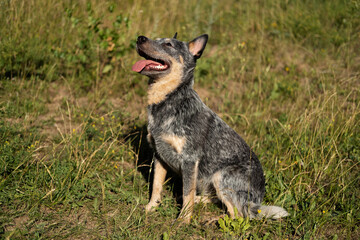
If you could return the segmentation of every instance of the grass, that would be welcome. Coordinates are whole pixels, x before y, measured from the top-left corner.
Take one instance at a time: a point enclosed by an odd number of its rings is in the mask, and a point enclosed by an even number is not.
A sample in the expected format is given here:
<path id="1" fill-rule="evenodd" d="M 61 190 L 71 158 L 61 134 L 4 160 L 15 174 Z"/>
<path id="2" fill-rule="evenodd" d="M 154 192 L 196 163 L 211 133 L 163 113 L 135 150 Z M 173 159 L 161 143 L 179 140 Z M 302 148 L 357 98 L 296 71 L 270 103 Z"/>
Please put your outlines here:
<path id="1" fill-rule="evenodd" d="M 214 1 L 176 1 L 159 3 L 138 0 L 119 3 L 115 1 L 57 1 L 31 0 L 25 1 L 0 1 L 0 128 L 0 236 L 7 239 L 215 239 L 358 239 L 360 235 L 359 175 L 360 148 L 360 41 L 360 1 L 355 1 Z M 280 221 L 231 219 L 225 217 L 217 224 L 206 225 L 207 220 L 226 212 L 220 205 L 197 205 L 190 225 L 186 226 L 174 222 L 180 209 L 177 199 L 180 187 L 177 178 L 170 174 L 161 206 L 155 213 L 146 216 L 143 208 L 149 197 L 152 153 L 146 142 L 146 101 L 147 79 L 130 71 L 132 64 L 139 59 L 134 48 L 136 37 L 141 34 L 150 37 L 171 37 L 177 31 L 180 40 L 190 40 L 203 33 L 210 34 L 209 43 L 197 66 L 195 87 L 202 99 L 245 139 L 258 155 L 263 165 L 267 183 L 264 203 L 283 205 L 291 216 Z"/>

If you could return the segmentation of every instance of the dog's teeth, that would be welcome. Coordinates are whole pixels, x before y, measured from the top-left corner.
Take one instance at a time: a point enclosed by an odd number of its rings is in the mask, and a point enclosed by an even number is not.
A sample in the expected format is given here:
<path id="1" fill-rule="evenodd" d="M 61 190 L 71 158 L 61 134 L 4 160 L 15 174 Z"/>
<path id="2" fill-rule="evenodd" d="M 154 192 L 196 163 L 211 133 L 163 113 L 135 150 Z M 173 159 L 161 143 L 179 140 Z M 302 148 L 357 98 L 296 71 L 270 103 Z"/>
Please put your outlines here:
<path id="1" fill-rule="evenodd" d="M 165 67 L 161 65 L 156 65 L 158 66 L 154 66 L 151 68 L 158 69 L 164 69 Z"/>

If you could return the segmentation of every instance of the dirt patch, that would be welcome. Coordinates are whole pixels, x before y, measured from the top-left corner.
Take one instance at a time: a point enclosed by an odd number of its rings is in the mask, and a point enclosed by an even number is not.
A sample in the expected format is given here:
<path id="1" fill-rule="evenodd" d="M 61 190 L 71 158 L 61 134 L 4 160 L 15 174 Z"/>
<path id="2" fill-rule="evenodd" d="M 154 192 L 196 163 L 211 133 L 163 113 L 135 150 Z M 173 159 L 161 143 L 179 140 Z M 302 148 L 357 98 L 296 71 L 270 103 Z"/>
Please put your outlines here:
<path id="1" fill-rule="evenodd" d="M 221 106 L 223 102 L 222 103 L 222 99 L 217 97 L 214 93 L 210 91 L 206 88 L 196 87 L 195 91 L 197 92 L 200 97 L 201 100 L 211 109 L 216 112 L 219 112 L 219 106 Z"/>
<path id="2" fill-rule="evenodd" d="M 5 226 L 5 232 L 11 232 L 16 230 L 17 229 L 23 229 L 25 226 L 30 220 L 29 216 L 25 215 L 24 216 L 20 216 L 13 219 L 13 223 L 7 226 Z"/>
<path id="3" fill-rule="evenodd" d="M 130 100 L 126 100 L 122 98 L 116 97 L 112 97 L 107 100 L 111 106 L 112 110 L 122 110 L 126 113 L 130 115 L 128 118 L 133 119 L 137 119 L 146 120 L 147 116 L 147 103 L 146 105 L 147 96 L 139 97 L 141 96 L 135 96 Z"/>
<path id="4" fill-rule="evenodd" d="M 18 124 L 22 122 L 23 120 L 20 118 L 6 118 L 4 119 L 6 123 L 7 122 L 13 124 Z"/>
<path id="5" fill-rule="evenodd" d="M 88 101 L 82 98 L 76 100 L 72 93 L 70 88 L 66 86 L 56 83 L 52 83 L 49 87 L 48 92 L 49 98 L 46 107 L 48 111 L 44 114 L 39 116 L 38 120 L 48 123 L 43 126 L 42 133 L 50 137 L 65 133 L 71 133 L 72 129 L 75 129 L 80 125 L 75 123 L 72 119 L 71 113 L 73 106 L 81 105 Z"/>

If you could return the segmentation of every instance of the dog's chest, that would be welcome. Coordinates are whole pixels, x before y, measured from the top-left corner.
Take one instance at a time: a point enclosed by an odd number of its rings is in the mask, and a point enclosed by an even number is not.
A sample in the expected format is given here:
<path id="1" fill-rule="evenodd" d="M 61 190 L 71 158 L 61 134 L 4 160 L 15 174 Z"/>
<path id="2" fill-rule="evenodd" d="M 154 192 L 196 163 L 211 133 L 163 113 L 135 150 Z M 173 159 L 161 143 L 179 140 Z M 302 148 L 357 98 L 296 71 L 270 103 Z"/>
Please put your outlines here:
<path id="1" fill-rule="evenodd" d="M 185 118 L 184 114 L 179 114 L 175 108 L 171 104 L 167 104 L 161 107 L 157 106 L 152 106 L 148 107 L 148 129 L 154 137 L 158 137 L 164 134 L 168 134 L 183 135 L 184 133 L 183 128 L 185 127 L 183 123 Z"/>
<path id="2" fill-rule="evenodd" d="M 172 115 L 158 116 L 156 114 L 152 114 L 149 110 L 148 117 L 148 131 L 151 136 L 153 146 L 155 151 L 161 156 L 162 160 L 166 162 L 171 168 L 177 172 L 179 172 L 182 161 L 182 157 L 184 153 L 187 143 L 187 139 L 181 126 L 177 121 L 176 117 Z"/>

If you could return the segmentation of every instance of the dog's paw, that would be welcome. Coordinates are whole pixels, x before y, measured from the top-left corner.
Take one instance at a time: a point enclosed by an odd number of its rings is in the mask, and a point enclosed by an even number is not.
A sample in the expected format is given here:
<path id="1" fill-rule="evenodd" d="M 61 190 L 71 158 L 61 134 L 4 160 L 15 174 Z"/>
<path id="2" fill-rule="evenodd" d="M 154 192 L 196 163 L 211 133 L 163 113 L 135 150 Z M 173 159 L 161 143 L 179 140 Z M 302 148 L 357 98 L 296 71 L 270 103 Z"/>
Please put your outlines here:
<path id="1" fill-rule="evenodd" d="M 172 226 L 176 225 L 179 226 L 186 225 L 190 224 L 191 220 L 191 217 L 189 216 L 179 216 L 173 221 Z"/>
<path id="2" fill-rule="evenodd" d="M 195 204 L 206 204 L 204 205 L 211 203 L 212 203 L 212 198 L 208 196 L 195 196 Z"/>
<path id="3" fill-rule="evenodd" d="M 145 207 L 145 212 L 147 213 L 155 211 L 156 207 L 160 204 L 158 203 L 154 202 L 156 203 L 149 202 Z"/>
<path id="4" fill-rule="evenodd" d="M 186 208 L 183 208 L 180 213 L 176 221 L 182 224 L 189 224 L 192 218 L 192 211 Z"/>

